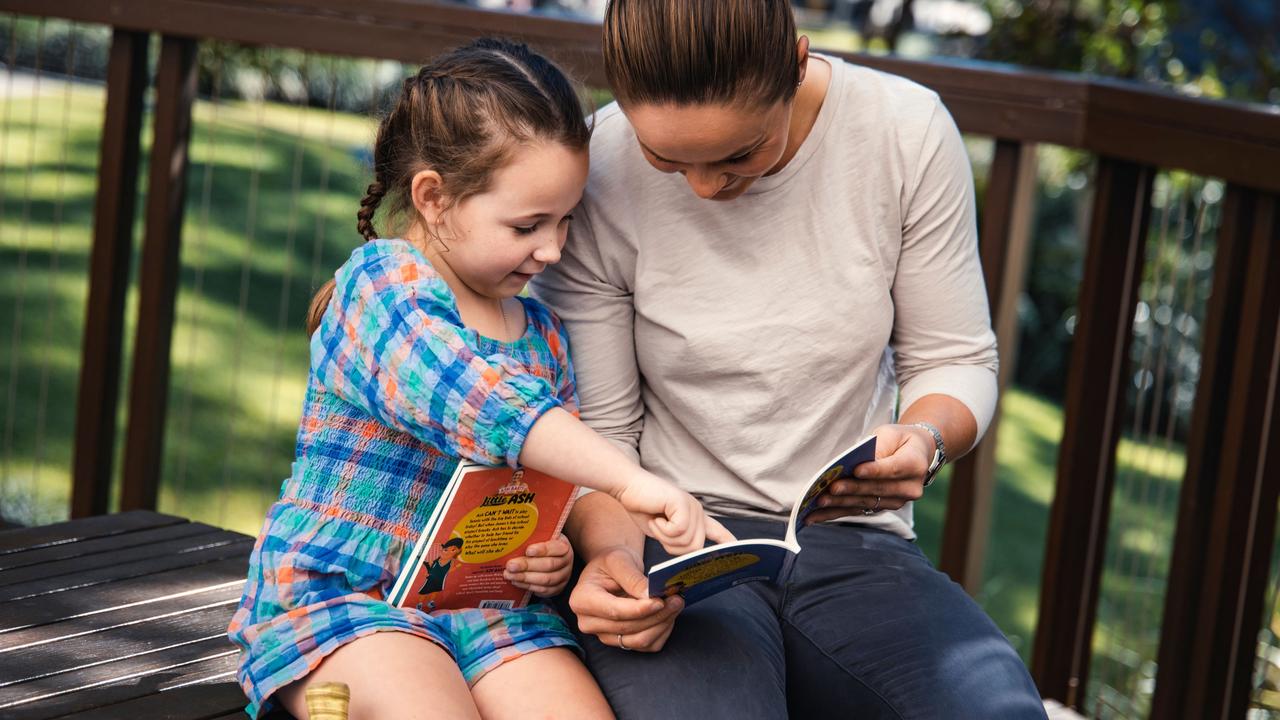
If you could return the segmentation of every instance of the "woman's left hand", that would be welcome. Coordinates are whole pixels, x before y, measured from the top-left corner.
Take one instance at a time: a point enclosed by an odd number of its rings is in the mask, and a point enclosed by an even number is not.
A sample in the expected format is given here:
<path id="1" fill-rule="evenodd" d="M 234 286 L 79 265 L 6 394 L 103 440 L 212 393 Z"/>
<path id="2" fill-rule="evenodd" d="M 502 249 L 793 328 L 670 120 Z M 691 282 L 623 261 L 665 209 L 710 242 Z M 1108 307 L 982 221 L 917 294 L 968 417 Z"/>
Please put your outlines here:
<path id="1" fill-rule="evenodd" d="M 917 500 L 922 496 L 924 479 L 935 452 L 935 445 L 932 435 L 923 428 L 910 425 L 890 424 L 876 428 L 876 460 L 859 466 L 854 471 L 855 479 L 834 481 L 819 501 L 822 507 L 811 515 L 806 521 L 811 524 L 859 514 L 866 510 L 876 511 L 901 509 L 907 502 Z"/>
<path id="2" fill-rule="evenodd" d="M 570 578 L 573 562 L 573 550 L 568 540 L 562 535 L 558 535 L 546 542 L 533 544 L 526 548 L 525 557 L 517 558 L 508 561 L 504 570 L 504 578 L 517 587 L 528 590 L 541 597 L 552 597 L 562 592 Z"/>

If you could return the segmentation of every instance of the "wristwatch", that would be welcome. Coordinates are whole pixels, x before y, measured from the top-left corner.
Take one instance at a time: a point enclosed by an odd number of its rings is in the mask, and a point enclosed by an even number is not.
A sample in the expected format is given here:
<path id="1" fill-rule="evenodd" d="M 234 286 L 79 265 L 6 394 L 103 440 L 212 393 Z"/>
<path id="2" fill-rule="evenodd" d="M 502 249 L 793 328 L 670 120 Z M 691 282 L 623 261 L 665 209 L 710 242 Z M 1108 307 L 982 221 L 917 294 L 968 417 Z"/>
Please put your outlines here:
<path id="1" fill-rule="evenodd" d="M 936 426 L 926 422 L 915 422 L 912 426 L 923 428 L 931 434 L 934 440 L 935 446 L 935 452 L 932 459 L 925 476 L 923 486 L 927 487 L 932 484 L 939 470 L 946 461 L 947 457 L 944 442 L 941 433 Z"/>

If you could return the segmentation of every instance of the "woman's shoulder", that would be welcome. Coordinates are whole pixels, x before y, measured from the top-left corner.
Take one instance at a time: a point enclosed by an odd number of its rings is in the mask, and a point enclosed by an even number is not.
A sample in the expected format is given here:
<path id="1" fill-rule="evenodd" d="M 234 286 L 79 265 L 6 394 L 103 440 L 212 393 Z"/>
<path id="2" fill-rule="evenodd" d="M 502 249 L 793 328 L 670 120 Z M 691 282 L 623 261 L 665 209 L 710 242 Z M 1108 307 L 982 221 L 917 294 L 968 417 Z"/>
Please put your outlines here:
<path id="1" fill-rule="evenodd" d="M 870 103 L 870 109 L 913 114 L 922 110 L 930 110 L 941 102 L 935 91 L 908 78 L 851 62 L 840 58 L 826 56 L 836 70 L 840 88 L 846 97 L 853 96 L 863 103 Z"/>
<path id="2" fill-rule="evenodd" d="M 947 117 L 947 110 L 936 92 L 910 79 L 836 58 L 829 58 L 833 63 L 833 90 L 839 94 L 839 111 L 835 118 L 836 138 L 879 138 L 878 142 L 865 144 L 870 148 L 877 148 L 889 157 L 910 160 L 918 156 L 938 117 Z"/>

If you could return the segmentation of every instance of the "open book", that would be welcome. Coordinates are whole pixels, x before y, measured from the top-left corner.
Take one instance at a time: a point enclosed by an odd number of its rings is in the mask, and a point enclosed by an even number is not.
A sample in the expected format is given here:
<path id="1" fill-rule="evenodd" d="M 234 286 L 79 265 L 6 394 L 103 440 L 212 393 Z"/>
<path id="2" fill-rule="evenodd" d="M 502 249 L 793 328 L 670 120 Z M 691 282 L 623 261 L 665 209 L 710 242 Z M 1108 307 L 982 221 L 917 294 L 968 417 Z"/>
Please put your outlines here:
<path id="1" fill-rule="evenodd" d="M 462 461 L 445 489 L 386 600 L 396 607 L 415 607 L 426 612 L 439 609 L 484 608 L 514 609 L 527 605 L 530 593 L 506 581 L 502 575 L 507 560 L 523 556 L 527 546 L 553 538 L 563 527 L 577 490 L 576 486 L 533 470 L 486 466 Z"/>
<path id="2" fill-rule="evenodd" d="M 764 580 L 776 582 L 788 558 L 802 550 L 796 534 L 811 514 L 820 508 L 819 501 L 823 493 L 834 480 L 852 478 L 854 467 L 875 460 L 876 439 L 871 435 L 842 453 L 817 472 L 793 506 L 784 540 L 764 539 L 748 539 L 715 545 L 677 557 L 654 566 L 648 571 L 649 597 L 669 597 L 679 593 L 687 605 L 743 583 Z M 859 511 L 850 507 L 850 515 Z"/>

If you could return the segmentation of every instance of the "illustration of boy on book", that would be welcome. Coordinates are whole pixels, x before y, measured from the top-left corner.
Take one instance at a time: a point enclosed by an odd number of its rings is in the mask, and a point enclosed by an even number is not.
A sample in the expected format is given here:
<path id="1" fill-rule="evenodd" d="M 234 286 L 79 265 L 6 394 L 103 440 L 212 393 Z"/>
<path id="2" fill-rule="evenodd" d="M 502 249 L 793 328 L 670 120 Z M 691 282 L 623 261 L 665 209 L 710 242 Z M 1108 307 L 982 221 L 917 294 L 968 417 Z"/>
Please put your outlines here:
<path id="1" fill-rule="evenodd" d="M 418 610 L 435 610 L 435 598 L 444 588 L 445 579 L 452 567 L 453 562 L 461 552 L 464 544 L 463 537 L 454 537 L 440 545 L 440 554 L 429 563 L 424 561 L 423 565 L 426 571 L 426 577 L 417 594 L 424 596 L 424 602 L 418 603 Z"/>

